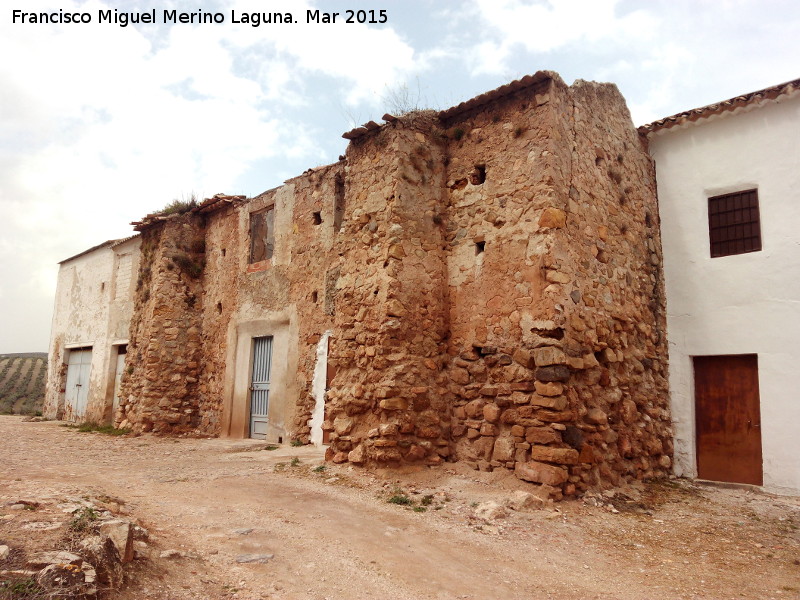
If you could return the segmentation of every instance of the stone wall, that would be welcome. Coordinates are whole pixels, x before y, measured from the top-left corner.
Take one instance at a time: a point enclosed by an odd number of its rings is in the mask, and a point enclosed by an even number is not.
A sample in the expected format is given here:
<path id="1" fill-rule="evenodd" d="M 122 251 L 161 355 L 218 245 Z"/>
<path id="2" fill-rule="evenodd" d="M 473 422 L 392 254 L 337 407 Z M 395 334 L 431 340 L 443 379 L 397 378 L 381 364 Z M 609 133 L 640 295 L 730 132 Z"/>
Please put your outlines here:
<path id="1" fill-rule="evenodd" d="M 582 440 L 592 461 L 570 466 L 570 481 L 580 489 L 598 482 L 617 484 L 628 478 L 648 478 L 669 473 L 672 453 L 672 436 L 668 400 L 665 300 L 654 166 L 639 135 L 634 131 L 624 101 L 615 86 L 578 81 L 570 88 L 573 112 L 573 146 L 567 202 L 567 225 L 563 230 L 562 253 L 552 265 L 571 279 L 563 285 L 566 327 L 563 348 L 568 357 L 582 355 L 584 364 L 571 380 L 570 403 L 576 410 L 576 440 Z"/>
<path id="2" fill-rule="evenodd" d="M 211 217 L 206 216 L 204 267 L 202 278 L 203 299 L 202 304 L 202 365 L 199 378 L 198 393 L 200 422 L 197 431 L 218 436 L 221 431 L 220 419 L 223 411 L 225 392 L 225 376 L 227 369 L 227 352 L 230 325 L 239 303 L 237 282 L 240 268 L 238 257 L 247 240 L 242 238 L 238 226 L 237 208 L 227 205 Z"/>
<path id="3" fill-rule="evenodd" d="M 355 244 L 343 254 L 356 263 L 351 276 L 359 288 L 342 287 L 351 319 L 336 323 L 344 338 L 333 355 L 340 373 L 330 394 L 333 434 L 330 455 L 335 461 L 388 462 L 423 460 L 434 464 L 441 456 L 468 462 L 481 469 L 512 468 L 520 477 L 573 494 L 591 486 L 617 484 L 626 478 L 663 475 L 670 466 L 671 434 L 666 401 L 664 307 L 653 169 L 616 87 L 580 82 L 569 88 L 555 76 L 489 103 L 437 120 L 418 116 L 395 123 L 351 145 L 347 158 L 351 185 L 363 187 L 350 238 L 369 248 L 366 253 Z M 403 195 L 414 199 L 414 210 L 403 212 L 396 207 Z M 430 369 L 415 368 L 414 355 L 428 344 L 420 356 Z M 368 174 L 385 173 L 390 177 L 369 182 Z"/>
<path id="4" fill-rule="evenodd" d="M 456 459 L 470 461 L 480 469 L 514 468 L 520 478 L 557 487 L 569 495 L 595 485 L 619 484 L 623 478 L 665 475 L 670 465 L 671 445 L 665 376 L 664 306 L 653 167 L 631 123 L 624 101 L 614 86 L 578 82 L 568 89 L 556 76 L 530 92 L 511 95 L 486 110 L 475 110 L 446 123 L 457 142 L 451 145 L 450 212 L 451 374 L 454 410 L 452 429 Z"/>
<path id="5" fill-rule="evenodd" d="M 140 265 L 130 331 L 126 371 L 122 378 L 120 392 L 120 407 L 114 422 L 121 427 L 131 427 L 136 431 L 163 433 L 178 433 L 196 430 L 201 421 L 199 378 L 204 361 L 202 336 L 203 296 L 202 277 L 205 266 L 205 230 L 203 217 L 195 214 L 176 214 L 143 231 L 142 236 Z"/>
<path id="6" fill-rule="evenodd" d="M 234 381 L 247 367 L 249 347 L 237 338 L 281 324 L 290 337 L 283 357 L 291 371 L 279 392 L 285 405 L 276 426 L 292 438 L 308 441 L 318 340 L 330 331 L 324 429 L 330 437 L 329 458 L 337 462 L 391 465 L 459 460 L 484 470 L 512 469 L 523 479 L 550 486 L 554 496 L 667 472 L 672 449 L 667 406 L 663 292 L 653 166 L 631 122 L 623 99 L 613 85 L 578 82 L 569 88 L 554 73 L 541 73 L 441 113 L 415 113 L 355 131 L 344 161 L 307 172 L 251 200 L 209 199 L 190 215 L 150 219 L 143 227 L 143 259 L 129 354 L 134 353 L 134 373 L 122 383 L 129 401 L 120 419 L 142 430 L 184 431 L 234 435 L 230 415 L 246 411 L 246 393 Z M 250 212 L 275 206 L 275 256 L 262 265 L 248 264 Z M 177 267 L 176 252 L 204 267 L 198 276 Z"/>
<path id="7" fill-rule="evenodd" d="M 445 273 L 441 196 L 444 177 L 444 155 L 442 141 L 434 135 L 434 114 L 420 114 L 382 129 L 376 136 L 351 144 L 347 156 L 348 209 L 345 230 L 339 251 L 343 256 L 337 288 L 337 310 L 330 359 L 337 372 L 329 392 L 329 426 L 333 427 L 329 455 L 335 461 L 395 463 L 405 460 L 438 464 L 449 452 L 449 404 L 443 393 L 444 342 L 447 332 Z"/>
<path id="8" fill-rule="evenodd" d="M 531 449 L 548 448 L 548 462 L 564 464 L 561 431 L 572 416 L 560 380 L 569 377 L 569 371 L 535 370 L 548 365 L 547 354 L 562 341 L 563 299 L 560 290 L 550 284 L 545 264 L 558 242 L 558 233 L 564 213 L 559 207 L 559 193 L 564 184 L 560 169 L 571 145 L 557 129 L 563 112 L 558 99 L 566 92 L 560 80 L 545 79 L 531 89 L 521 90 L 494 103 L 452 116 L 446 123 L 451 155 L 448 178 L 449 290 L 451 301 L 450 376 L 454 410 L 452 427 L 456 458 L 484 470 L 524 466 L 531 457 Z M 562 483 L 561 469 L 542 466 L 536 480 L 550 484 Z"/>
<path id="9" fill-rule="evenodd" d="M 316 350 L 319 340 L 326 331 L 332 330 L 336 308 L 335 287 L 340 257 L 335 250 L 341 234 L 334 210 L 338 183 L 344 179 L 344 164 L 336 163 L 306 173 L 287 182 L 292 186 L 291 257 L 285 269 L 289 302 L 294 308 L 297 330 L 297 366 L 294 374 L 295 400 L 291 411 L 287 415 L 292 437 L 305 443 L 309 441 L 309 421 L 315 402 L 312 392 L 313 375 L 316 363 Z"/>

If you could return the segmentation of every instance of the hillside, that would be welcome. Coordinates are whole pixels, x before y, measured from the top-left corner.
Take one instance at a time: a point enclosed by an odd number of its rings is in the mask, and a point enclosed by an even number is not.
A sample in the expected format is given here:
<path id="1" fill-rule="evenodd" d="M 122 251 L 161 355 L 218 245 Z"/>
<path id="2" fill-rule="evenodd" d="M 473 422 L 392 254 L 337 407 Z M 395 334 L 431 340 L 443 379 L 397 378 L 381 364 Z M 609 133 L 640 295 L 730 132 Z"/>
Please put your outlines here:
<path id="1" fill-rule="evenodd" d="M 47 367 L 47 353 L 22 353 L 18 354 L 0 354 L 0 414 L 35 414 L 41 411 L 44 398 Z"/>

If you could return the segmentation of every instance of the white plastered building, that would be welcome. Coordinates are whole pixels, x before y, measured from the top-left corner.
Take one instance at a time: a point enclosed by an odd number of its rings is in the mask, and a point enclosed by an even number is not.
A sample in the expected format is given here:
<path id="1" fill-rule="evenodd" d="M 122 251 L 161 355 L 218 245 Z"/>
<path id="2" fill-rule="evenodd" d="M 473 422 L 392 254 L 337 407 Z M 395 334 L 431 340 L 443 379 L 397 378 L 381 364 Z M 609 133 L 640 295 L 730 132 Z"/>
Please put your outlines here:
<path id="1" fill-rule="evenodd" d="M 43 413 L 45 417 L 62 419 L 74 422 L 110 423 L 118 401 L 117 391 L 124 368 L 129 329 L 139 264 L 140 238 L 136 236 L 119 240 L 110 240 L 60 262 L 54 309 L 48 363 L 48 374 Z"/>
<path id="2" fill-rule="evenodd" d="M 800 334 L 800 79 L 676 115 L 639 128 L 647 136 L 656 167 L 666 286 L 671 400 L 675 439 L 674 468 L 677 475 L 763 486 L 768 492 L 800 494 L 800 369 L 796 368 Z"/>

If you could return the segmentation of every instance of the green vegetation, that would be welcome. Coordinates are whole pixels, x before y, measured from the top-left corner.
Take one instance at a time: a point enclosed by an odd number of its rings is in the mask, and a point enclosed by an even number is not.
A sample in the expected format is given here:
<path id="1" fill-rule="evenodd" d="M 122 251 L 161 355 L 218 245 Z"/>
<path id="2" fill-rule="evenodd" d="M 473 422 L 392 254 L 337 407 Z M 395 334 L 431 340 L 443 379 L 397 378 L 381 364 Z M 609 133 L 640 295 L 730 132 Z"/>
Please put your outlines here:
<path id="1" fill-rule="evenodd" d="M 205 266 L 205 260 L 196 260 L 184 252 L 179 252 L 171 257 L 172 263 L 178 266 L 181 270 L 192 278 L 196 279 L 201 276 Z"/>
<path id="2" fill-rule="evenodd" d="M 160 210 L 156 212 L 161 215 L 180 214 L 188 212 L 199 205 L 195 196 L 193 193 L 188 200 L 182 200 L 174 199 Z"/>
<path id="3" fill-rule="evenodd" d="M 324 472 L 326 469 L 326 465 L 320 465 L 311 470 L 316 473 L 324 473 Z"/>
<path id="4" fill-rule="evenodd" d="M 395 494 L 386 501 L 389 503 L 406 506 L 409 506 L 413 504 L 413 502 L 407 495 L 403 494 Z"/>
<path id="5" fill-rule="evenodd" d="M 116 428 L 111 425 L 101 425 L 96 423 L 86 422 L 88 423 L 78 424 L 65 423 L 61 426 L 73 429 L 77 429 L 78 432 L 85 433 L 99 433 L 114 436 L 118 436 L 127 434 L 131 432 L 131 430 L 127 428 Z"/>
<path id="6" fill-rule="evenodd" d="M 33 578 L 0 580 L 0 600 L 25 600 L 44 597 L 43 590 L 36 582 Z"/>
<path id="7" fill-rule="evenodd" d="M 279 448 L 277 445 L 273 445 L 271 444 L 264 447 L 263 450 L 268 451 L 273 451 L 278 449 Z"/>
<path id="8" fill-rule="evenodd" d="M 295 467 L 301 464 L 301 462 L 299 458 L 297 457 L 293 457 L 290 463 L 291 467 Z"/>
<path id="9" fill-rule="evenodd" d="M 15 414 L 34 415 L 41 413 L 45 392 L 45 384 L 47 372 L 47 353 L 22 353 L 18 354 L 0 354 L 0 414 Z"/>
<path id="10" fill-rule="evenodd" d="M 89 530 L 93 527 L 93 523 L 99 520 L 99 514 L 97 510 L 91 507 L 83 507 L 74 514 L 73 519 L 69 522 L 68 527 L 72 532 L 85 532 Z"/>
<path id="11" fill-rule="evenodd" d="M 293 439 L 295 440 L 292 440 L 290 445 L 294 447 L 297 447 L 305 445 L 302 441 L 298 439 Z"/>
<path id="12" fill-rule="evenodd" d="M 387 501 L 388 503 L 400 505 L 409 508 L 414 512 L 421 513 L 427 512 L 428 508 L 432 506 L 434 501 L 434 496 L 431 494 L 427 494 L 422 497 L 418 504 L 410 497 L 399 488 L 395 488 L 392 496 Z M 442 506 L 433 506 L 433 510 L 439 510 Z"/>

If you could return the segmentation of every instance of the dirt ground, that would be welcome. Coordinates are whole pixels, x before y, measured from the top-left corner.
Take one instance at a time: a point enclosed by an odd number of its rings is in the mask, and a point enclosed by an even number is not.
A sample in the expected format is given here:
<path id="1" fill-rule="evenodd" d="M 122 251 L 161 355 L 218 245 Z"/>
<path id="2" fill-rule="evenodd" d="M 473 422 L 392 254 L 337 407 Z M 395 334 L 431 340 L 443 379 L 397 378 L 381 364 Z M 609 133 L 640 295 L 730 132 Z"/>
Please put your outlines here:
<path id="1" fill-rule="evenodd" d="M 320 450 L 286 445 L 269 451 L 261 441 L 112 436 L 78 432 L 51 422 L 24 422 L 21 417 L 1 416 L 0 421 L 0 544 L 38 549 L 54 541 L 54 529 L 47 528 L 60 503 L 83 496 L 100 497 L 150 531 L 154 558 L 131 562 L 129 587 L 108 596 L 117 599 L 410 599 L 504 599 L 800 598 L 800 498 L 775 497 L 751 490 L 702 486 L 684 481 L 653 483 L 489 518 L 479 516 L 488 501 L 504 504 L 514 491 L 532 488 L 508 474 L 477 472 L 455 465 L 405 472 L 376 472 L 324 464 Z M 236 563 L 245 554 L 274 555 L 263 564 Z M 40 502 L 36 511 L 9 509 L 18 499 Z M 164 550 L 178 550 L 185 556 L 160 558 Z"/>

